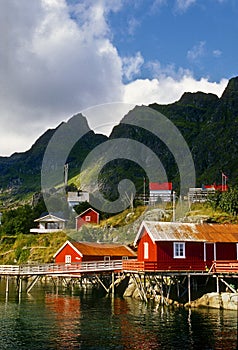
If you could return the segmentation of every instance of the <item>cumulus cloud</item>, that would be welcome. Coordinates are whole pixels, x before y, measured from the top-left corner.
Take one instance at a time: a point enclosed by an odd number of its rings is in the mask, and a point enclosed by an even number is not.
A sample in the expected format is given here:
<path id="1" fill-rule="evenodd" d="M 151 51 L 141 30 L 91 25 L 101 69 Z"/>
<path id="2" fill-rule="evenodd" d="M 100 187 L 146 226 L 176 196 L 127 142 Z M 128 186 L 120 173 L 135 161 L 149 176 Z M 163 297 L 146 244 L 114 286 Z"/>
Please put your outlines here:
<path id="1" fill-rule="evenodd" d="M 162 76 L 156 80 L 156 78 L 151 80 L 147 79 L 143 80 L 137 80 L 128 84 L 125 87 L 124 100 L 126 103 L 143 104 L 149 104 L 157 102 L 161 104 L 166 104 L 174 102 L 180 98 L 184 92 L 196 92 L 198 91 L 214 93 L 220 97 L 224 90 L 228 82 L 227 79 L 222 79 L 219 83 L 213 82 L 209 82 L 207 78 L 201 78 L 200 80 L 196 80 L 192 75 L 185 75 L 179 79 L 174 78 L 170 76 Z"/>
<path id="2" fill-rule="evenodd" d="M 223 80 L 219 83 L 210 83 L 206 78 L 196 81 L 188 71 L 181 68 L 177 73 L 172 65 L 162 68 L 159 62 L 149 62 L 154 71 L 153 79 L 134 79 L 140 76 L 142 66 L 145 60 L 140 52 L 124 58 L 120 56 L 113 42 L 113 34 L 109 28 L 108 15 L 113 11 L 119 11 L 123 4 L 123 0 L 89 0 L 85 1 L 63 0 L 8 0 L 0 2 L 0 30 L 2 34 L 0 41 L 0 126 L 1 130 L 0 147 L 0 155 L 8 155 L 16 151 L 24 151 L 29 148 L 40 134 L 50 127 L 55 127 L 64 120 L 69 119 L 72 115 L 92 106 L 115 102 L 120 102 L 125 104 L 116 117 L 112 107 L 113 114 L 98 113 L 95 121 L 95 114 L 88 112 L 90 126 L 100 126 L 119 121 L 127 109 L 126 104 L 148 104 L 153 102 L 164 103 L 172 102 L 179 98 L 184 91 L 195 91 L 199 90 L 221 94 L 227 82 Z M 176 1 L 181 8 L 188 8 L 193 1 Z M 158 0 L 153 3 L 159 5 L 165 4 L 166 0 Z M 195 50 L 191 50 L 190 57 L 196 57 Z M 128 82 L 123 84 L 123 78 Z"/>
<path id="3" fill-rule="evenodd" d="M 118 9 L 118 1 L 87 1 L 83 8 L 73 7 L 69 8 L 65 0 L 52 1 L 48 0 L 10 0 L 0 2 L 0 25 L 1 33 L 6 33 L 1 37 L 0 54 L 0 71 L 1 75 L 0 94 L 1 116 L 0 127 L 4 132 L 1 137 L 0 144 L 0 154 L 9 153 L 15 150 L 21 150 L 21 144 L 33 142 L 40 131 L 44 131 L 48 126 L 55 126 L 64 119 L 69 117 L 75 112 L 91 105 L 114 100 L 121 100 L 122 93 L 121 72 L 121 60 L 116 49 L 111 43 L 109 32 L 105 18 L 107 11 Z M 73 18 L 73 14 L 77 18 L 77 22 Z"/>

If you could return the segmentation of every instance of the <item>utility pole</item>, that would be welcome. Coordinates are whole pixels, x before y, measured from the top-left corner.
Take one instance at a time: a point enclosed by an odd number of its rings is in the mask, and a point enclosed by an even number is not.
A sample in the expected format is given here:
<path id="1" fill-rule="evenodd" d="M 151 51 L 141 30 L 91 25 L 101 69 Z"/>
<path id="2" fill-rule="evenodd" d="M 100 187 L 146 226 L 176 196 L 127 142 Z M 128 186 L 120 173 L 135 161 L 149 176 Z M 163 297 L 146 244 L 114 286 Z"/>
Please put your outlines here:
<path id="1" fill-rule="evenodd" d="M 69 167 L 67 162 L 64 166 L 64 185 L 67 186 L 68 180 L 68 169 Z"/>
<path id="2" fill-rule="evenodd" d="M 173 193 L 172 198 L 173 202 L 172 200 L 173 204 L 173 222 L 177 221 L 176 220 L 176 211 L 175 213 L 176 205 L 176 194 L 174 190 Z"/>
<path id="3" fill-rule="evenodd" d="M 143 192 L 144 201 L 144 205 L 145 207 L 145 202 L 146 202 L 145 198 L 145 194 L 146 180 L 144 176 L 143 180 L 144 178 L 143 188 L 143 190 L 144 194 Z"/>

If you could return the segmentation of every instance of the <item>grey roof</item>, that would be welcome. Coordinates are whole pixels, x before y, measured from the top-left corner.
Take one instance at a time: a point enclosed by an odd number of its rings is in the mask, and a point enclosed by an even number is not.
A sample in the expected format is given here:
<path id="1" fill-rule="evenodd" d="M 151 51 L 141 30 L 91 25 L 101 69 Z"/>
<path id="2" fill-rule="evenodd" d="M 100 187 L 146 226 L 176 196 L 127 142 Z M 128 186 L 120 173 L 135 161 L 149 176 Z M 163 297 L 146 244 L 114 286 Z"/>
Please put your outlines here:
<path id="1" fill-rule="evenodd" d="M 209 223 L 201 224 L 191 223 L 169 222 L 143 221 L 135 239 L 134 244 L 135 246 L 141 237 L 145 228 L 149 235 L 154 242 L 159 241 L 181 241 L 214 242 L 238 242 L 238 224 L 207 224 Z"/>

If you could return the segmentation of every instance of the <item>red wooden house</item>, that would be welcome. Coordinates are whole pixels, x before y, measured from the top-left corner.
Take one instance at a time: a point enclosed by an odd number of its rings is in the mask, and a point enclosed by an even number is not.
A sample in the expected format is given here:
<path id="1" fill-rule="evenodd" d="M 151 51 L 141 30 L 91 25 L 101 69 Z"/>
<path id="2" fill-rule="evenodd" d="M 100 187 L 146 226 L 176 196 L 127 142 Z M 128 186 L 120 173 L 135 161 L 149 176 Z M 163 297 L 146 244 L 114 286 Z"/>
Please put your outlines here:
<path id="1" fill-rule="evenodd" d="M 126 245 L 110 243 L 79 242 L 73 241 L 66 241 L 59 249 L 54 255 L 55 263 L 75 263 L 83 261 L 103 261 L 118 260 L 136 258 L 136 253 Z"/>
<path id="2" fill-rule="evenodd" d="M 201 224 L 187 223 L 165 222 L 149 222 L 144 221 L 141 226 L 135 238 L 134 245 L 138 247 L 138 257 L 135 265 L 135 269 L 150 270 L 175 271 L 185 271 L 189 270 L 198 271 L 205 271 L 211 267 L 214 261 L 238 261 L 238 224 Z M 129 266 L 125 264 L 124 268 L 128 270 Z"/>
<path id="3" fill-rule="evenodd" d="M 82 226 L 85 224 L 99 224 L 99 213 L 95 210 L 91 208 L 89 208 L 83 212 L 76 217 L 76 230 L 79 230 L 81 226 Z"/>

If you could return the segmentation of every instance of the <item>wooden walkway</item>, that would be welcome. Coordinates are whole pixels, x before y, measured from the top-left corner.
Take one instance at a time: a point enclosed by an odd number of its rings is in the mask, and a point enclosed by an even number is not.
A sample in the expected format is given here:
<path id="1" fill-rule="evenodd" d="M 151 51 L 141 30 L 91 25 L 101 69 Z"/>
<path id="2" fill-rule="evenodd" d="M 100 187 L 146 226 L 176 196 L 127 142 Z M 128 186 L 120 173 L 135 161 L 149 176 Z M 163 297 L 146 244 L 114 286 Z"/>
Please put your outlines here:
<path id="1" fill-rule="evenodd" d="M 67 274 L 82 274 L 102 272 L 117 272 L 122 270 L 122 260 L 113 260 L 109 261 L 100 261 L 84 262 L 68 264 L 50 264 L 28 265 L 0 265 L 0 275 L 11 276 L 34 276 L 38 275 L 59 276 Z"/>
<path id="2" fill-rule="evenodd" d="M 146 272 L 171 273 L 175 273 L 184 272 L 189 273 L 193 272 L 196 273 L 219 274 L 238 274 L 238 260 L 227 261 L 225 260 L 214 261 L 210 269 L 208 271 L 203 265 L 202 267 L 200 263 L 197 267 L 195 264 L 191 270 L 183 269 L 177 270 L 170 268 L 166 268 L 164 263 L 163 267 L 156 262 L 138 261 L 133 259 L 131 260 L 124 260 L 123 263 L 123 268 L 122 266 L 124 272 Z"/>

